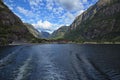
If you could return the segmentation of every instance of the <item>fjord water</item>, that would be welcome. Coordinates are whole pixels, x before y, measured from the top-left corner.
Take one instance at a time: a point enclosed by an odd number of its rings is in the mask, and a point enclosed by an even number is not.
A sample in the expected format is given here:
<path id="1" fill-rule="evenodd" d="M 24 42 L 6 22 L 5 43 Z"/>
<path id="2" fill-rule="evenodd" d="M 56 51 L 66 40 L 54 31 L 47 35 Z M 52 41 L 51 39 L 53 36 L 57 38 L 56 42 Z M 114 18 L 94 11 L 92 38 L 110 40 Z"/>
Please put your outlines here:
<path id="1" fill-rule="evenodd" d="M 120 45 L 102 45 L 96 44 L 98 45 L 84 44 L 85 45 L 79 44 L 42 44 L 38 45 L 31 45 L 11 46 L 4 46 L 0 47 L 0 80 L 120 80 Z"/>

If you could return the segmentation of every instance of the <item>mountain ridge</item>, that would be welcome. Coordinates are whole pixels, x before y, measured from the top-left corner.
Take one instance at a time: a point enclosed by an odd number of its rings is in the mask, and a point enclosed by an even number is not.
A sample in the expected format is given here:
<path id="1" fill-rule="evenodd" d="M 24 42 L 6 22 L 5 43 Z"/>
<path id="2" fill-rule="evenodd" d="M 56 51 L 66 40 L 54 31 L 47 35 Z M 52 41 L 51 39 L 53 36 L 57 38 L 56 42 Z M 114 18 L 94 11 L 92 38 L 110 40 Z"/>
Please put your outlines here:
<path id="1" fill-rule="evenodd" d="M 77 17 L 76 18 L 70 26 L 68 30 L 65 34 L 65 39 L 74 40 L 92 41 L 119 41 L 120 39 L 120 25 L 119 27 L 120 19 L 120 1 L 118 0 L 99 0 L 96 4 L 87 9 L 87 10 Z"/>
<path id="2" fill-rule="evenodd" d="M 40 33 L 36 28 L 35 30 L 34 26 L 28 23 L 24 23 L 24 24 L 28 29 L 29 31 L 34 37 L 39 38 L 41 37 Z"/>
<path id="3" fill-rule="evenodd" d="M 34 38 L 35 38 L 28 30 L 19 17 L 14 14 L 2 1 L 3 0 L 0 0 L 0 43 L 1 45 L 10 44 L 13 42 L 17 41 L 24 42 L 29 42 Z"/>
<path id="4" fill-rule="evenodd" d="M 51 38 L 59 39 L 60 38 L 64 38 L 64 35 L 67 30 L 68 30 L 68 26 L 62 26 L 56 30 L 51 34 Z"/>

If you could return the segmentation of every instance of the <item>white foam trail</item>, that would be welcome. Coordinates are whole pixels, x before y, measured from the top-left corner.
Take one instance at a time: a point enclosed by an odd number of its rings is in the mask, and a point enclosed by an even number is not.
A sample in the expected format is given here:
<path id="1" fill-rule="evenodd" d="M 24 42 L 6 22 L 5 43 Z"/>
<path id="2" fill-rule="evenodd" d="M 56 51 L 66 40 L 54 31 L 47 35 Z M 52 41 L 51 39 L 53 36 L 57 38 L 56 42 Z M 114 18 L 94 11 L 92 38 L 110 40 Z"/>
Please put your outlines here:
<path id="1" fill-rule="evenodd" d="M 15 57 L 17 52 L 18 52 L 20 48 L 18 49 L 13 52 L 9 54 L 5 57 L 0 60 L 0 66 L 1 68 L 6 65 L 12 62 L 14 58 Z"/>
<path id="2" fill-rule="evenodd" d="M 82 67 L 82 63 L 79 63 L 81 62 L 77 59 L 76 54 L 71 54 L 71 61 L 74 68 L 76 72 L 74 73 L 77 74 L 78 78 L 82 79 L 83 80 L 89 80 L 87 77 L 87 76 L 84 71 Z"/>
<path id="3" fill-rule="evenodd" d="M 45 72 L 43 72 L 45 75 L 43 79 L 44 80 L 64 80 L 61 78 L 64 78 L 64 76 L 60 74 L 60 72 L 59 68 L 55 67 L 55 64 L 52 62 L 51 62 L 50 58 L 46 55 L 47 56 L 43 56 L 42 61 L 40 61 L 40 65 L 43 65 L 44 67 Z"/>
<path id="4" fill-rule="evenodd" d="M 19 69 L 18 72 L 17 77 L 13 80 L 21 80 L 26 76 L 27 70 L 29 64 L 32 59 L 32 55 L 30 55 L 30 56 Z"/>

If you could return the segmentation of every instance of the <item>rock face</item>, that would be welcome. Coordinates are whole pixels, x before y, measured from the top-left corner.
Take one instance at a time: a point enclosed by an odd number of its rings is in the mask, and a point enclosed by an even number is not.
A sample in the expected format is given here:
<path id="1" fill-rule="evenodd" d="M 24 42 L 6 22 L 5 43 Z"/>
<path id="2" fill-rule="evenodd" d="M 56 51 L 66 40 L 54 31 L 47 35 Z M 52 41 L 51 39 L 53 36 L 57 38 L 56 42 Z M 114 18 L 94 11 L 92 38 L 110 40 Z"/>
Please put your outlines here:
<path id="1" fill-rule="evenodd" d="M 50 37 L 50 34 L 47 32 L 43 31 L 39 32 L 38 30 L 33 27 L 34 26 L 28 23 L 24 23 L 24 24 L 28 29 L 31 34 L 33 34 L 33 36 L 39 39 L 43 39 L 42 38 L 46 39 Z"/>
<path id="2" fill-rule="evenodd" d="M 68 29 L 68 26 L 63 26 L 61 27 L 55 31 L 51 34 L 51 38 L 56 38 L 57 39 L 65 37 L 64 36 L 64 35 Z"/>
<path id="3" fill-rule="evenodd" d="M 28 28 L 28 29 L 31 34 L 33 34 L 34 37 L 38 38 L 42 37 L 39 35 L 41 34 L 38 30 L 33 27 L 33 25 L 26 23 L 23 24 Z"/>
<path id="4" fill-rule="evenodd" d="M 29 32 L 25 25 L 23 24 L 19 17 L 18 17 L 10 10 L 9 9 L 2 1 L 3 0 L 0 0 L 0 44 L 7 44 L 11 43 L 15 41 L 27 42 L 31 40 L 33 38 L 34 38 L 32 34 L 30 33 Z"/>
<path id="5" fill-rule="evenodd" d="M 71 40 L 75 39 L 75 40 L 79 39 L 77 40 L 92 41 L 120 41 L 120 0 L 99 0 L 97 3 L 89 8 L 74 20 L 74 21 L 70 26 L 68 30 L 65 35 L 65 38 Z"/>

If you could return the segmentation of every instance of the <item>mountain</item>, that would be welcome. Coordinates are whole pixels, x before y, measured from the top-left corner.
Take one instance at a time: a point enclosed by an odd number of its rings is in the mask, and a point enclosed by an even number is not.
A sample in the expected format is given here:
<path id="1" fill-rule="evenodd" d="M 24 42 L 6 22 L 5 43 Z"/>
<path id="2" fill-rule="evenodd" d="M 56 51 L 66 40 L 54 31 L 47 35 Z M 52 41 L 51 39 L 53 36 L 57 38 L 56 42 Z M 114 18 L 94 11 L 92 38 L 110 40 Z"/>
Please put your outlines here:
<path id="1" fill-rule="evenodd" d="M 41 32 L 41 36 L 39 37 L 46 39 L 50 37 L 50 34 L 48 32 L 42 31 Z"/>
<path id="2" fill-rule="evenodd" d="M 56 38 L 57 39 L 65 37 L 64 36 L 64 35 L 68 29 L 68 26 L 63 26 L 61 27 L 55 31 L 51 34 L 51 38 Z"/>
<path id="3" fill-rule="evenodd" d="M 34 26 L 28 23 L 24 23 L 24 24 L 28 29 L 30 33 L 34 35 L 34 37 L 38 38 L 41 39 L 39 38 L 44 38 L 45 39 L 50 37 L 50 34 L 47 32 L 43 31 L 39 32 L 38 30 L 33 27 Z"/>
<path id="4" fill-rule="evenodd" d="M 24 23 L 24 24 L 28 29 L 31 34 L 33 34 L 34 37 L 39 38 L 42 36 L 39 34 L 41 34 L 38 30 L 33 27 L 34 26 L 28 23 Z"/>
<path id="5" fill-rule="evenodd" d="M 4 4 L 2 0 L 0 0 L 0 45 L 4 44 L 8 44 L 11 43 L 15 41 L 25 42 L 29 42 L 30 40 L 34 38 L 35 37 L 31 34 L 23 23 L 18 16 L 17 16 Z"/>
<path id="6" fill-rule="evenodd" d="M 88 41 L 120 41 L 120 0 L 99 0 L 96 4 L 87 9 L 87 10 L 77 17 L 76 18 L 72 24 L 70 26 L 67 32 L 66 32 L 64 37 L 67 39 L 75 41 L 77 40 Z"/>

